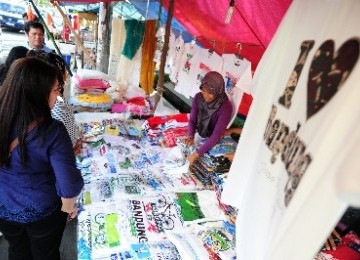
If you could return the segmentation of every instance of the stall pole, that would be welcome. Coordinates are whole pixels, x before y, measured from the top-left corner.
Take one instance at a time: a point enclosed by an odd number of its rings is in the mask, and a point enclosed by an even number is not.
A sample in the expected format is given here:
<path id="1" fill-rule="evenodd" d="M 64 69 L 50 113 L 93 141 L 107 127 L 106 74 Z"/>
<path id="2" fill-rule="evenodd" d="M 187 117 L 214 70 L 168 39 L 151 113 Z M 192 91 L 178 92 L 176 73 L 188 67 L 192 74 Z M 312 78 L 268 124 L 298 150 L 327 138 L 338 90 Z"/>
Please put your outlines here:
<path id="1" fill-rule="evenodd" d="M 77 47 L 79 47 L 80 50 L 84 52 L 84 56 L 85 62 L 89 63 L 90 64 L 95 65 L 94 61 L 93 60 L 90 55 L 89 50 L 85 48 L 80 37 L 76 31 L 73 28 L 67 16 L 64 12 L 59 5 L 57 1 L 51 1 L 53 5 L 57 8 L 60 14 L 63 18 L 63 22 L 69 27 L 75 38 L 75 40 Z"/>
<path id="2" fill-rule="evenodd" d="M 176 0 L 170 0 L 169 2 L 167 19 L 166 23 L 165 34 L 164 43 L 161 55 L 159 70 L 159 74 L 157 88 L 157 94 L 155 98 L 155 101 L 154 110 L 156 110 L 159 101 L 162 96 L 164 89 L 164 82 L 165 68 L 166 58 L 169 47 L 169 42 L 171 25 L 175 3 L 173 2 Z M 163 1 L 161 0 L 160 2 L 161 6 L 163 5 Z"/>
<path id="3" fill-rule="evenodd" d="M 110 28 L 111 18 L 110 20 L 111 12 L 111 7 L 110 3 L 106 2 L 102 2 L 101 4 L 100 2 L 99 16 L 98 37 L 97 44 L 96 67 L 96 69 L 105 73 L 108 73 L 108 69 L 110 50 Z"/>

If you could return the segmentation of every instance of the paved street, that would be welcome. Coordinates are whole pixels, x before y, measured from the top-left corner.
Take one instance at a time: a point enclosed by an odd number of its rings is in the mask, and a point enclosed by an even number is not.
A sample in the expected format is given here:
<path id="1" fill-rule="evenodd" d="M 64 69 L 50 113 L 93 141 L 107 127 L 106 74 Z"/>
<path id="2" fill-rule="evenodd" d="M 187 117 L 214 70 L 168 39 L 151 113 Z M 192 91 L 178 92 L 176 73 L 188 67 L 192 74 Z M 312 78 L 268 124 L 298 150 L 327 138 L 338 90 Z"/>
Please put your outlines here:
<path id="1" fill-rule="evenodd" d="M 14 32 L 3 29 L 2 28 L 2 32 L 0 36 L 0 64 L 4 62 L 8 54 L 8 53 L 11 49 L 12 48 L 16 46 L 23 46 L 28 47 L 27 42 L 27 38 L 24 32 L 23 31 L 19 32 Z M 72 44 L 58 43 L 57 44 L 62 54 L 67 54 L 74 53 L 75 49 L 75 45 Z M 46 42 L 47 46 L 55 50 L 54 46 L 50 40 L 46 40 Z"/>
<path id="2" fill-rule="evenodd" d="M 0 63 L 3 63 L 6 58 L 7 55 L 11 48 L 17 46 L 23 46 L 27 47 L 27 40 L 24 32 L 15 32 L 7 31 L 3 29 L 1 34 L 0 37 Z"/>

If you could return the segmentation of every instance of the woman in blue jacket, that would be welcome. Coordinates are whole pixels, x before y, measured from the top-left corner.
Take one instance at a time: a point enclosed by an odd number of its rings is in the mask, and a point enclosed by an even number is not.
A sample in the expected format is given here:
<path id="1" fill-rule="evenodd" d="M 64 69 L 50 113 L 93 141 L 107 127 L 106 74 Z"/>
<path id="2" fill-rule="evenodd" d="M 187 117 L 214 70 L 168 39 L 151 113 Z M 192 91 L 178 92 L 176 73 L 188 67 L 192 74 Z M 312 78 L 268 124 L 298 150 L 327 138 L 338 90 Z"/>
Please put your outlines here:
<path id="1" fill-rule="evenodd" d="M 55 67 L 36 58 L 24 58 L 16 61 L 12 64 L 0 91 L 0 230 L 9 244 L 9 259 L 60 259 L 59 249 L 67 217 L 74 218 L 77 213 L 76 200 L 84 185 L 80 172 L 76 167 L 74 154 L 70 138 L 63 124 L 51 118 L 51 109 L 55 103 L 61 87 L 58 83 L 62 76 Z"/>

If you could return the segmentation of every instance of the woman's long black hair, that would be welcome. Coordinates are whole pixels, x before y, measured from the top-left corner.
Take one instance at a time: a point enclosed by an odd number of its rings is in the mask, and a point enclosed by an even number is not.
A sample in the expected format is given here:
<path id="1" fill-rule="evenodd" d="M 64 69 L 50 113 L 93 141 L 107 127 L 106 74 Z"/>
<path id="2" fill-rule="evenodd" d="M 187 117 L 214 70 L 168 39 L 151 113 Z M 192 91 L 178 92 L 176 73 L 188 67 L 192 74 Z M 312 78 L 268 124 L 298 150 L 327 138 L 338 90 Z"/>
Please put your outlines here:
<path id="1" fill-rule="evenodd" d="M 58 78 L 59 85 L 63 87 L 65 84 L 66 67 L 64 59 L 60 56 L 52 52 L 48 53 L 44 51 L 40 50 L 30 50 L 27 54 L 26 58 L 27 57 L 36 57 L 43 60 L 50 64 L 54 65 L 58 70 L 58 74 L 57 78 Z"/>
<path id="2" fill-rule="evenodd" d="M 27 133 L 27 127 L 32 121 L 41 117 L 51 120 L 51 111 L 49 105 L 49 97 L 53 86 L 57 78 L 57 69 L 53 66 L 37 58 L 23 58 L 16 61 L 11 65 L 0 91 L 0 166 L 9 165 L 9 147 L 14 138 L 11 135 L 15 129 L 15 137 L 18 137 L 22 163 L 25 164 L 27 153 L 24 141 Z"/>
<path id="3" fill-rule="evenodd" d="M 0 65 L 0 84 L 1 86 L 11 65 L 15 60 L 26 57 L 28 50 L 26 47 L 20 46 L 16 46 L 11 49 L 8 55 L 4 64 Z"/>

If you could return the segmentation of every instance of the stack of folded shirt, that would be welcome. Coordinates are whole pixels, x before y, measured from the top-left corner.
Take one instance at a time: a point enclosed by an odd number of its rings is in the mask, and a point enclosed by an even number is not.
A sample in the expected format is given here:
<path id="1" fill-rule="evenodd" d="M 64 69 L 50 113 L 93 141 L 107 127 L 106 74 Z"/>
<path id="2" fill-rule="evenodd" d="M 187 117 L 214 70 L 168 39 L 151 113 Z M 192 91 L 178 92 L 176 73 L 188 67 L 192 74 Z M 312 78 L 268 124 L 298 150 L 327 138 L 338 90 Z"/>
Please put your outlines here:
<path id="1" fill-rule="evenodd" d="M 110 87 L 107 74 L 100 71 L 95 70 L 83 69 L 79 69 L 76 74 L 72 79 L 72 89 L 68 103 L 73 107 L 74 111 L 79 112 L 87 111 L 91 112 L 95 111 L 100 112 L 109 111 L 111 107 L 114 102 L 110 95 L 104 93 L 106 89 Z"/>
<path id="2" fill-rule="evenodd" d="M 98 94 L 81 94 L 70 98 L 68 102 L 72 107 L 75 112 L 103 112 L 110 111 L 113 101 L 111 97 L 107 94 L 105 93 L 102 93 Z"/>
<path id="3" fill-rule="evenodd" d="M 173 147 L 177 145 L 177 141 L 182 138 L 187 136 L 188 128 L 188 114 L 174 114 L 176 115 L 158 116 L 154 116 L 147 119 L 142 127 L 147 131 L 148 136 L 151 138 L 156 138 L 158 137 L 164 141 L 163 144 L 167 147 Z"/>
<path id="4" fill-rule="evenodd" d="M 92 94 L 101 93 L 105 92 L 106 89 L 110 87 L 107 74 L 95 70 L 79 69 L 73 79 L 74 79 L 74 85 L 77 90 L 76 92 L 79 93 L 88 93 Z"/>

